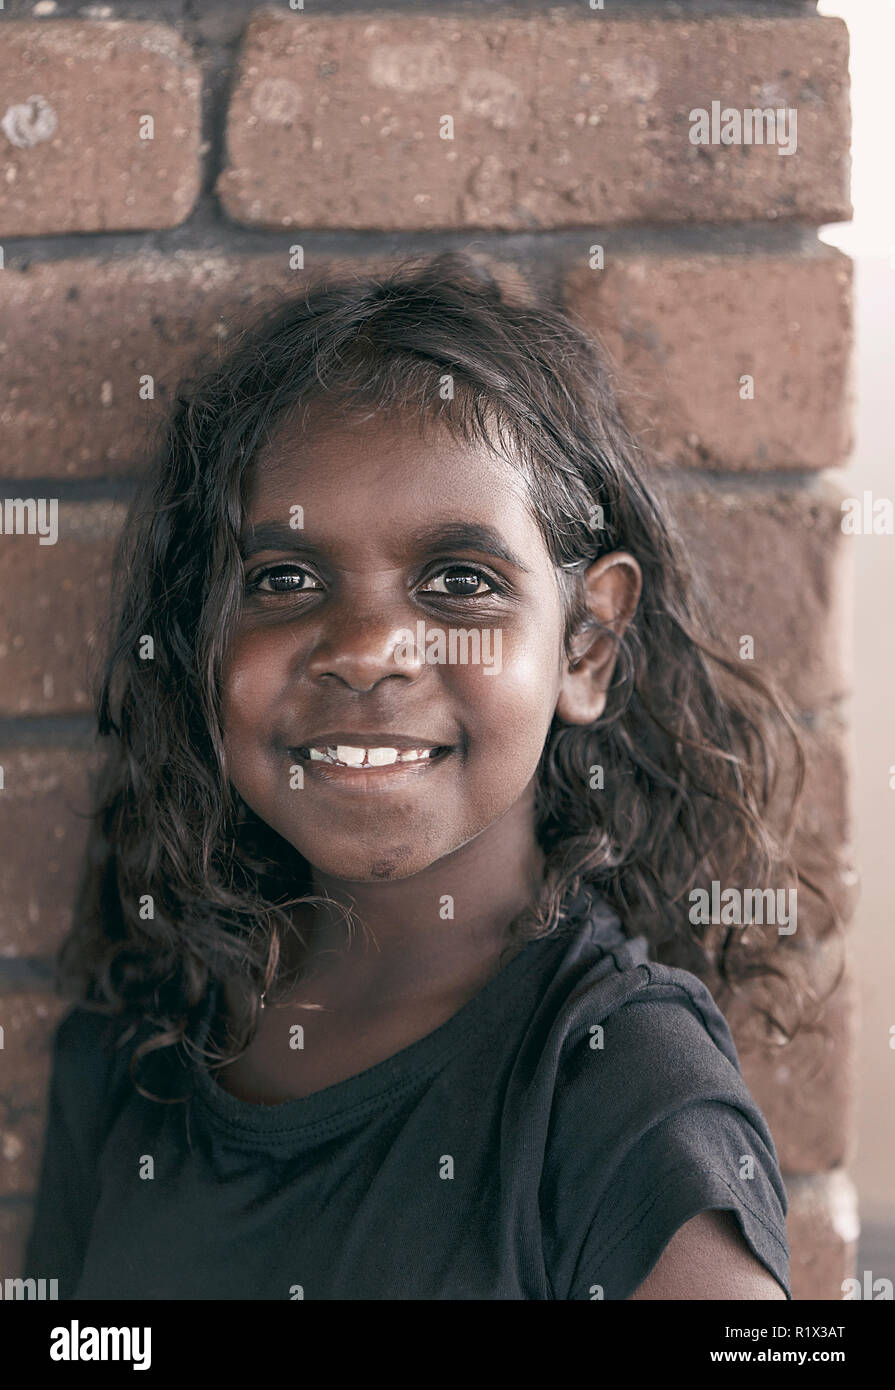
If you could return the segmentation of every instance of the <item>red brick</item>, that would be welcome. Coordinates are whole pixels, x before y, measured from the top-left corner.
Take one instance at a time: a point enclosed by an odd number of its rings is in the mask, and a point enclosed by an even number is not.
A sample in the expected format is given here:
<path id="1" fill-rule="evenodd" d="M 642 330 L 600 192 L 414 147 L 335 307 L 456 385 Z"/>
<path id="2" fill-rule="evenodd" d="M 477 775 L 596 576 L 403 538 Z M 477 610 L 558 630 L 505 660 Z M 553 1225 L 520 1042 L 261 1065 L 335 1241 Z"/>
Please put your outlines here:
<path id="1" fill-rule="evenodd" d="M 794 858 L 803 874 L 826 893 L 844 925 L 853 915 L 858 877 L 853 862 L 851 789 L 850 774 L 854 754 L 851 730 L 827 710 L 808 729 L 800 724 L 799 733 L 805 757 L 805 775 L 797 816 L 797 827 L 793 845 Z M 801 943 L 812 943 L 827 938 L 833 927 L 830 910 L 804 882 L 799 889 L 797 929 Z M 775 826 L 782 828 L 788 816 L 795 787 L 795 760 L 789 740 L 785 740 L 781 748 L 782 762 L 780 780 L 771 817 Z"/>
<path id="2" fill-rule="evenodd" d="M 806 1006 L 805 1025 L 814 1020 L 818 1031 L 799 1030 L 786 1045 L 758 1045 L 756 1021 L 745 996 L 725 1005 L 724 1011 L 736 1043 L 744 1077 L 771 1130 L 782 1170 L 795 1176 L 828 1170 L 850 1162 L 853 1144 L 853 1098 L 856 1086 L 855 987 L 848 969 L 845 943 L 841 938 L 801 951 L 794 942 L 781 947 L 778 963 L 793 978 L 796 970 L 823 1003 Z M 767 1003 L 772 986 L 765 981 L 753 985 L 748 999 Z M 832 988 L 843 960 L 847 969 L 838 987 Z M 775 988 L 775 1002 L 782 998 Z"/>
<path id="3" fill-rule="evenodd" d="M 227 334 L 220 313 L 244 305 L 260 279 L 288 282 L 287 254 L 281 256 L 261 258 L 249 287 L 244 263 L 221 256 L 146 254 L 99 263 L 84 259 L 31 265 L 26 272 L 6 271 L 0 279 L 5 305 L 2 352 L 5 388 L 2 413 L 5 475 L 82 476 L 114 472 L 146 455 L 181 374 L 193 363 L 211 358 Z M 141 378 L 153 377 L 153 400 L 140 399 Z"/>
<path id="4" fill-rule="evenodd" d="M 859 874 L 856 868 L 853 831 L 851 772 L 855 758 L 853 732 L 850 727 L 837 721 L 824 719 L 813 731 L 801 730 L 806 756 L 805 782 L 799 812 L 795 851 L 801 871 L 824 889 L 845 925 L 852 919 L 859 896 Z M 804 910 L 800 901 L 800 921 L 805 920 L 805 940 L 813 940 L 829 931 L 829 913 L 804 889 Z"/>
<path id="5" fill-rule="evenodd" d="M 789 1203 L 787 1229 L 791 1252 L 791 1288 L 794 1300 L 842 1301 L 843 1297 L 842 1281 L 854 1277 L 859 1229 L 856 1191 L 848 1175 L 839 1169 L 829 1173 L 785 1179 Z"/>
<path id="6" fill-rule="evenodd" d="M 741 661 L 760 676 L 774 676 L 799 710 L 815 710 L 847 693 L 850 587 L 850 564 L 841 527 L 840 490 L 827 479 L 816 479 L 811 487 L 789 489 L 748 487 L 707 492 L 668 478 L 667 495 L 680 538 L 702 590 L 703 601 L 714 616 L 721 649 L 729 659 L 740 660 L 740 637 L 754 637 L 754 659 Z M 663 479 L 654 471 L 655 486 L 660 489 Z"/>
<path id="7" fill-rule="evenodd" d="M 850 262 L 831 251 L 803 258 L 713 256 L 700 258 L 610 256 L 605 271 L 574 271 L 565 284 L 568 307 L 605 338 L 619 364 L 619 385 L 630 419 L 660 459 L 730 468 L 824 467 L 838 459 L 849 440 L 846 407 Z M 373 270 L 391 263 L 387 260 L 306 260 L 307 272 L 289 270 L 287 249 L 280 254 L 242 259 L 196 253 L 116 259 L 104 264 L 86 260 L 34 263 L 25 271 L 6 270 L 0 279 L 5 314 L 0 345 L 5 386 L 1 411 L 4 474 L 58 476 L 116 472 L 145 453 L 182 371 L 213 356 L 243 312 L 263 296 L 300 290 L 310 274 L 326 267 Z M 739 400 L 739 376 L 746 370 L 755 377 L 755 400 Z M 154 400 L 140 399 L 141 377 L 154 377 Z"/>
<path id="8" fill-rule="evenodd" d="M 806 754 L 806 773 L 799 821 L 805 832 L 821 840 L 828 849 L 850 845 L 853 829 L 849 771 L 854 759 L 853 732 L 849 726 L 834 718 L 825 718 L 813 729 L 801 731 Z"/>
<path id="9" fill-rule="evenodd" d="M 5 849 L 0 865 L 0 958 L 14 956 L 49 957 L 55 953 L 71 923 L 73 902 L 81 870 L 88 825 L 89 797 L 88 772 L 98 759 L 96 754 L 60 748 L 15 748 L 7 746 L 0 748 L 4 787 L 0 795 L 0 841 Z"/>
<path id="10" fill-rule="evenodd" d="M 816 18 L 612 19 L 599 12 L 546 11 L 531 16 L 393 15 L 329 17 L 263 12 L 247 28 L 227 125 L 228 164 L 217 187 L 227 213 L 239 221 L 266 227 L 433 229 L 472 227 L 519 231 L 628 222 L 793 218 L 821 222 L 848 218 L 848 39 L 843 22 Z M 798 113 L 798 150 L 783 157 L 775 146 L 696 146 L 690 142 L 690 111 L 716 100 L 739 107 L 794 107 Z M 454 119 L 454 140 L 440 139 L 440 121 L 447 114 Z"/>
<path id="11" fill-rule="evenodd" d="M 6 476 L 90 476 L 127 471 L 145 459 L 184 372 L 209 365 L 248 311 L 263 300 L 280 301 L 285 293 L 299 294 L 311 276 L 322 270 L 381 270 L 400 257 L 359 259 L 305 258 L 305 271 L 290 269 L 288 247 L 280 253 L 245 258 L 197 253 L 134 256 L 101 263 L 80 259 L 50 263 L 34 263 L 24 272 L 7 269 L 0 277 L 4 323 L 0 344 L 4 387 L 0 418 L 2 429 L 2 473 Z M 510 264 L 499 268 L 490 257 L 478 256 L 512 289 L 524 298 L 524 280 Z M 154 400 L 140 399 L 140 379 L 148 374 L 154 378 Z"/>
<path id="12" fill-rule="evenodd" d="M 842 936 L 854 913 L 858 878 L 852 859 L 849 763 L 851 741 L 841 723 L 825 718 L 818 729 L 798 728 L 805 756 L 805 779 L 797 816 L 797 830 L 791 845 L 792 856 L 803 877 L 800 882 L 780 871 L 767 886 L 783 889 L 798 889 L 796 931 L 782 939 L 772 922 L 765 927 L 771 941 L 788 949 L 796 948 L 799 959 L 825 943 L 830 948 L 837 935 Z M 791 743 L 786 738 L 779 748 L 780 782 L 767 821 L 779 830 L 784 827 L 791 809 L 795 766 Z M 726 879 L 721 888 L 747 889 L 754 886 L 740 876 Z M 709 889 L 711 880 L 708 876 L 698 885 Z M 825 904 L 820 894 L 824 893 L 829 901 Z"/>
<path id="13" fill-rule="evenodd" d="M 53 1034 L 61 1017 L 71 1006 L 51 995 L 26 994 L 0 994 L 0 1024 L 4 1031 L 4 1045 L 0 1052 L 0 1196 L 32 1193 L 36 1187 L 45 1129 L 47 1092 L 51 1068 Z"/>
<path id="14" fill-rule="evenodd" d="M 6 237 L 177 226 L 189 215 L 200 188 L 200 74 L 188 46 L 172 29 L 155 23 L 56 21 L 49 23 L 6 23 L 0 53 L 0 77 L 6 124 L 0 139 L 4 155 L 4 176 L 0 181 L 0 234 Z M 140 139 L 141 117 L 153 116 L 154 139 Z M 28 105 L 35 96 L 44 102 L 41 112 Z M 9 129 L 18 132 L 16 142 L 9 138 Z"/>
<path id="15" fill-rule="evenodd" d="M 565 304 L 600 335 L 618 367 L 620 395 L 626 417 L 658 461 L 732 470 L 830 467 L 841 461 L 851 447 L 848 378 L 851 343 L 851 261 L 830 247 L 806 256 L 712 254 L 699 256 L 616 255 L 607 241 L 602 271 L 587 268 L 587 247 L 565 284 Z M 752 376 L 754 399 L 741 399 L 741 376 Z"/>
<path id="16" fill-rule="evenodd" d="M 107 618 L 112 554 L 125 509 L 121 504 L 106 502 L 83 503 L 63 502 L 58 505 L 58 537 L 55 544 L 41 544 L 37 534 L 0 534 L 0 587 L 6 595 L 15 595 L 16 603 L 7 603 L 0 613 L 0 711 L 7 714 L 35 714 L 92 710 L 90 679 L 102 658 L 103 624 Z"/>

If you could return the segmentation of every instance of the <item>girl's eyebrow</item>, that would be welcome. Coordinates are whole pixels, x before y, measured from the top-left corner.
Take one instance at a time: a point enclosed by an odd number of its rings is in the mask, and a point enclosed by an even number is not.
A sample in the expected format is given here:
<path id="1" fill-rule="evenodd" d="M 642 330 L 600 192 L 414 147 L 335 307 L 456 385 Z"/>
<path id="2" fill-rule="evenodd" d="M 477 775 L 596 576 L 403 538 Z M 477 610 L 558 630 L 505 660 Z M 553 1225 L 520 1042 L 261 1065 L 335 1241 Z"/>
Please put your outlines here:
<path id="1" fill-rule="evenodd" d="M 419 550 L 434 553 L 460 549 L 476 550 L 505 561 L 524 573 L 531 573 L 530 568 L 510 549 L 497 531 L 489 525 L 473 522 L 445 522 L 429 527 L 411 537 L 411 544 Z M 259 550 L 274 549 L 292 550 L 297 552 L 323 554 L 323 548 L 311 541 L 303 532 L 281 522 L 263 522 L 243 533 L 240 543 L 240 550 L 243 558 Z"/>

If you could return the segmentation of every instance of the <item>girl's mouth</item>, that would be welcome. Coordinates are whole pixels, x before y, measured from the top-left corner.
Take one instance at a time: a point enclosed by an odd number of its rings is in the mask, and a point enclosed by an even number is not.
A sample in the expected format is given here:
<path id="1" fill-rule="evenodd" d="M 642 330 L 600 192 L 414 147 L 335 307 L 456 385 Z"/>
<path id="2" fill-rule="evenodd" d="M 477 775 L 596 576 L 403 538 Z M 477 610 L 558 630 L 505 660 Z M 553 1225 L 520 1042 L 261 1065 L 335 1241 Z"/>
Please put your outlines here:
<path id="1" fill-rule="evenodd" d="M 288 750 L 302 765 L 308 774 L 325 781 L 361 782 L 398 779 L 403 780 L 409 775 L 419 774 L 441 762 L 453 751 L 451 746 L 442 746 L 411 749 L 399 749 L 392 747 L 363 747 L 346 745 L 323 747 L 299 746 Z"/>

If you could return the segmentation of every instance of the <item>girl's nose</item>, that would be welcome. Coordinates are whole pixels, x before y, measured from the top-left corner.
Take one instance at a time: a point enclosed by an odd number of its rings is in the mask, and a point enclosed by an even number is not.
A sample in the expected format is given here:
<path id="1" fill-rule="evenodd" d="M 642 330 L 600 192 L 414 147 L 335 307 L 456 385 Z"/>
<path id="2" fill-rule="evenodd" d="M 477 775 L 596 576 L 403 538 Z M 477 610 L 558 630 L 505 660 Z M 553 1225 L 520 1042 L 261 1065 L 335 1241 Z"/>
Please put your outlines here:
<path id="1" fill-rule="evenodd" d="M 355 690 L 367 690 L 388 676 L 416 677 L 425 664 L 425 644 L 419 641 L 416 623 L 405 613 L 387 615 L 346 603 L 338 613 L 331 611 L 317 641 L 303 662 L 305 674 L 313 680 L 334 676 Z"/>

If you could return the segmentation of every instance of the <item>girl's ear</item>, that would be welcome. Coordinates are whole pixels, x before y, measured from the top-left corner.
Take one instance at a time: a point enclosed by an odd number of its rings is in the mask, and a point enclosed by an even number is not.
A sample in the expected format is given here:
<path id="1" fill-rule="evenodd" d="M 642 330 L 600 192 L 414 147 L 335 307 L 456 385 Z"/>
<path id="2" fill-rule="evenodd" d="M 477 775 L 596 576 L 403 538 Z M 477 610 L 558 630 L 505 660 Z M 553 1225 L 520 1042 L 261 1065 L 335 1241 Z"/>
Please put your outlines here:
<path id="1" fill-rule="evenodd" d="M 616 661 L 618 642 L 635 612 L 642 588 L 642 573 L 636 560 L 628 552 L 618 551 L 603 557 L 590 566 L 585 575 L 586 601 L 589 611 L 610 633 L 583 629 L 571 638 L 571 652 L 563 657 L 559 695 L 555 715 L 568 724 L 590 724 L 603 713 Z"/>

